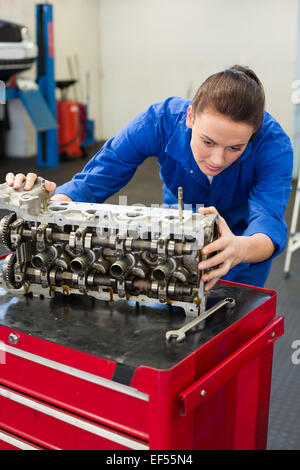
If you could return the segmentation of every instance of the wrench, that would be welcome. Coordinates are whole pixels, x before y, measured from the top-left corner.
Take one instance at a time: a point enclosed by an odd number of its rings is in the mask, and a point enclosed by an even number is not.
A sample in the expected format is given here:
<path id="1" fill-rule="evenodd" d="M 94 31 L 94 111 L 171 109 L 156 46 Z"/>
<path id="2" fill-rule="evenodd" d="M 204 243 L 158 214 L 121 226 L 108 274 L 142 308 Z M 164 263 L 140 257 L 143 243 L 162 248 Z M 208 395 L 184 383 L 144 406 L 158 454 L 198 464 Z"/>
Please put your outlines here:
<path id="1" fill-rule="evenodd" d="M 231 308 L 235 307 L 236 303 L 233 298 L 228 297 L 220 301 L 212 307 L 206 311 L 201 314 L 190 322 L 186 324 L 182 327 L 180 329 L 167 331 L 165 337 L 167 341 L 173 338 L 179 343 L 185 340 L 186 332 L 190 330 L 196 326 L 202 321 L 218 310 L 225 305 L 227 305 Z"/>

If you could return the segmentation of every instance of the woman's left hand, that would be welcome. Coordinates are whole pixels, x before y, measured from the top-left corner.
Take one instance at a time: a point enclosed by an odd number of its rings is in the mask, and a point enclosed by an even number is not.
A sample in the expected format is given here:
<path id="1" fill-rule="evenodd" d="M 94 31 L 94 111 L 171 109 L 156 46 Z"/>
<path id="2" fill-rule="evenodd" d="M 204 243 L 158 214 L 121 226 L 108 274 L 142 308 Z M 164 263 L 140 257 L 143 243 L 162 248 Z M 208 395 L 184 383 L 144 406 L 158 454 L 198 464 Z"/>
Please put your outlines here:
<path id="1" fill-rule="evenodd" d="M 227 274 L 229 270 L 242 261 L 242 246 L 241 237 L 235 236 L 228 226 L 224 218 L 222 218 L 214 207 L 200 208 L 199 212 L 205 215 L 217 212 L 218 216 L 219 238 L 203 248 L 201 251 L 202 255 L 206 256 L 216 252 L 218 252 L 213 256 L 200 262 L 198 266 L 200 270 L 205 270 L 209 268 L 216 268 L 202 275 L 202 279 L 205 283 L 205 291 L 210 290 L 217 282 L 220 278 Z"/>

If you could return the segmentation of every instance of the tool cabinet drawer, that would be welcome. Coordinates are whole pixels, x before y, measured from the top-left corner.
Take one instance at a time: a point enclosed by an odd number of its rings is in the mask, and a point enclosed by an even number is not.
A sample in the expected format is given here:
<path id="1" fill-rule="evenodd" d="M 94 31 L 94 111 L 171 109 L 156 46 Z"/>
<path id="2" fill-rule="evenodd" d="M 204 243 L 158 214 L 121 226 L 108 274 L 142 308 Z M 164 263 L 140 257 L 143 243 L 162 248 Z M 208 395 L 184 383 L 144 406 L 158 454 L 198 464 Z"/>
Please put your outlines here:
<path id="1" fill-rule="evenodd" d="M 1 429 L 0 430 L 0 451 L 3 450 L 44 450 L 40 447 L 36 446 L 36 445 L 24 440 Z"/>
<path id="2" fill-rule="evenodd" d="M 68 357 L 69 349 L 46 342 L 47 348 L 43 345 L 44 341 L 0 327 L 0 347 L 3 358 L 0 370 L 0 384 L 16 389 L 28 395 L 100 423 L 116 429 L 121 432 L 131 434 L 138 439 L 147 440 L 148 416 L 148 395 L 130 387 L 107 378 L 112 374 L 112 370 L 105 370 L 102 359 L 85 355 L 84 361 L 78 356 L 76 351 L 72 351 L 72 358 Z M 91 370 L 101 372 L 104 377 L 91 372 Z M 11 344 L 11 338 L 15 339 L 16 344 Z M 74 367 L 77 362 L 80 367 Z M 135 409 L 134 414 L 129 410 Z"/>
<path id="3" fill-rule="evenodd" d="M 206 449 L 264 449 L 266 445 L 273 348 L 273 344 L 283 333 L 283 318 L 275 319 L 276 305 L 276 292 L 224 282 L 216 290 L 211 305 L 229 296 L 237 301 L 234 311 L 224 311 L 207 321 L 204 328 L 187 335 L 186 340 L 179 344 L 166 343 L 164 332 L 183 320 L 179 315 L 154 310 L 146 319 L 148 312 L 133 313 L 129 305 L 109 313 L 104 307 L 88 302 L 86 310 L 84 298 L 78 312 L 74 305 L 81 300 L 76 298 L 62 300 L 55 298 L 53 302 L 22 297 L 15 298 L 4 292 L 0 300 L 1 311 L 0 324 L 0 428 L 23 440 L 48 449 L 149 449 L 153 450 Z M 60 301 L 66 308 L 62 312 Z"/>
<path id="4" fill-rule="evenodd" d="M 18 436 L 23 439 L 34 442 L 39 446 L 54 450 L 64 449 L 65 450 L 124 450 L 128 449 L 141 450 L 148 450 L 147 443 L 140 441 L 107 427 L 101 426 L 96 423 L 29 397 L 6 387 L 0 386 L 0 427 Z"/>

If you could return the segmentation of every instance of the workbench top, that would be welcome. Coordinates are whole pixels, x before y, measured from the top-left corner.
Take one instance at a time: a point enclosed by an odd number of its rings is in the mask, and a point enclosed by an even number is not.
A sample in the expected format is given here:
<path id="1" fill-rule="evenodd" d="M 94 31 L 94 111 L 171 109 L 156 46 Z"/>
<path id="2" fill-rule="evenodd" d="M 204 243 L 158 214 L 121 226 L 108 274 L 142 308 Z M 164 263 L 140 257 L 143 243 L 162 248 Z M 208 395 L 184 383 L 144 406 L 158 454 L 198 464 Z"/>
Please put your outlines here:
<path id="1" fill-rule="evenodd" d="M 0 325 L 30 335 L 128 366 L 134 369 L 142 365 L 162 370 L 169 369 L 201 346 L 250 312 L 272 296 L 271 292 L 245 286 L 219 283 L 208 295 L 207 309 L 226 297 L 233 297 L 237 306 L 233 309 L 221 309 L 203 322 L 203 326 L 198 331 L 187 333 L 185 341 L 178 344 L 173 341 L 167 343 L 165 339 L 166 331 L 179 328 L 191 320 L 181 308 L 156 305 L 155 309 L 144 305 L 137 308 L 135 302 L 109 302 L 92 299 L 92 297 L 72 294 L 68 296 L 57 294 L 51 299 L 34 298 L 30 296 L 10 294 L 0 287 Z"/>

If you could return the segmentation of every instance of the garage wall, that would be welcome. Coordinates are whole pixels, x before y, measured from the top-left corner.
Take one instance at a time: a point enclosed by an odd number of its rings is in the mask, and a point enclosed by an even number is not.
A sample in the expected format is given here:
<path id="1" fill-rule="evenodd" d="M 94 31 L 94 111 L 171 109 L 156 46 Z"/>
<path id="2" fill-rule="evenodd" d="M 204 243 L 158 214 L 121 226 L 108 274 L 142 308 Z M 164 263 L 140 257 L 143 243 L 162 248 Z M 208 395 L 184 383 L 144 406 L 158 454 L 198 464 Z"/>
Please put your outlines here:
<path id="1" fill-rule="evenodd" d="M 19 22 L 21 21 L 22 15 L 22 0 L 0 0 L 0 15 L 1 19 L 14 21 L 18 23 Z"/>
<path id="2" fill-rule="evenodd" d="M 67 57 L 77 54 L 80 60 L 82 83 L 84 87 L 86 71 L 91 73 L 91 92 L 90 117 L 96 121 L 96 136 L 101 139 L 109 138 L 138 113 L 154 102 L 175 95 L 191 98 L 200 84 L 208 75 L 235 63 L 252 66 L 264 83 L 267 100 L 267 109 L 278 119 L 289 135 L 293 135 L 293 110 L 291 102 L 291 85 L 295 75 L 298 0 L 196 0 L 51 0 L 54 7 L 54 25 L 57 79 L 69 78 Z M 29 27 L 35 40 L 35 0 L 0 0 L 0 18 L 24 23 Z M 35 134 L 32 129 L 27 134 L 27 140 L 35 141 Z M 30 74 L 34 79 L 35 73 L 31 70 Z"/>
<path id="3" fill-rule="evenodd" d="M 235 63 L 251 66 L 257 73 L 265 86 L 267 101 L 267 109 L 277 118 L 288 133 L 292 134 L 292 123 L 291 84 L 294 79 L 295 69 L 297 26 L 297 12 L 298 0 L 125 0 L 100 0 L 100 44 L 102 135 L 107 138 L 115 134 L 129 119 L 152 103 L 173 95 L 192 97 L 199 85 L 208 75 Z"/>

